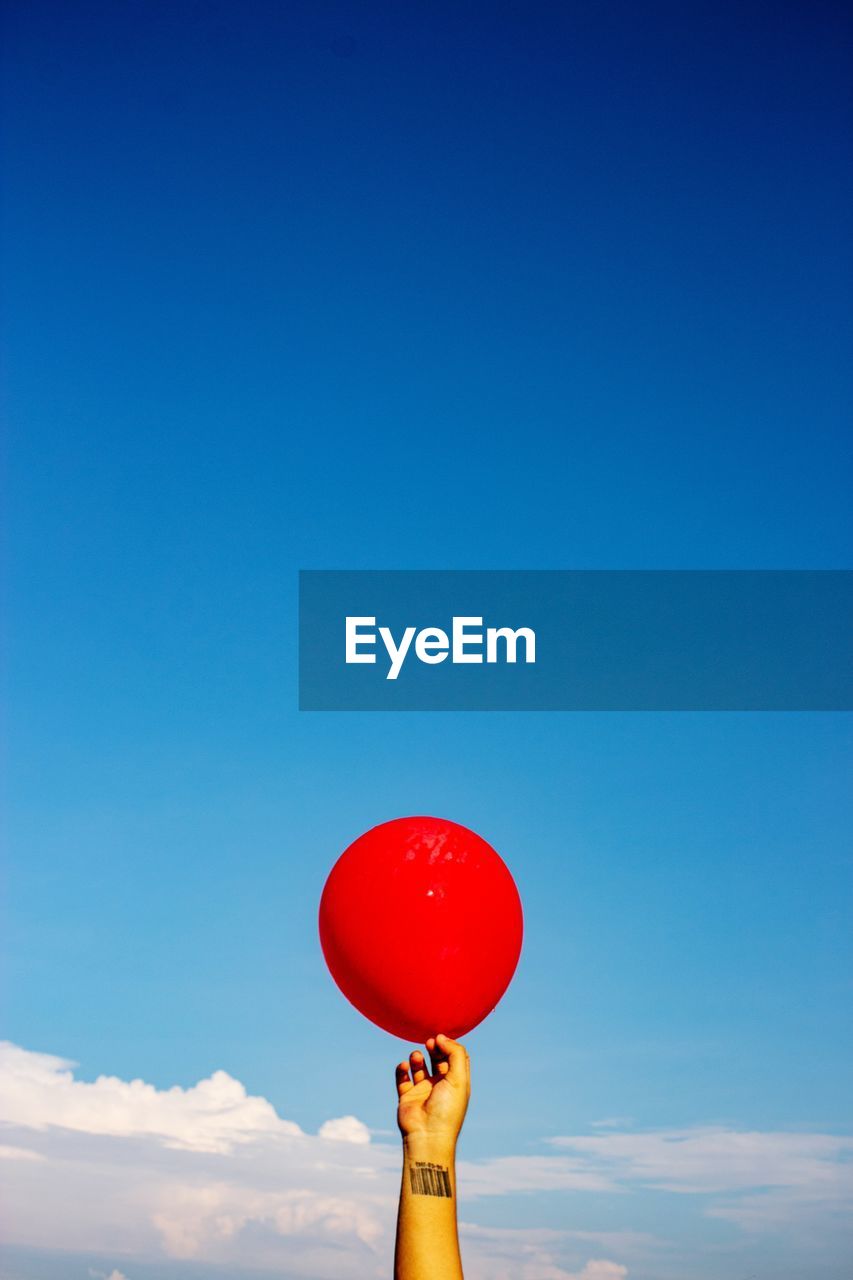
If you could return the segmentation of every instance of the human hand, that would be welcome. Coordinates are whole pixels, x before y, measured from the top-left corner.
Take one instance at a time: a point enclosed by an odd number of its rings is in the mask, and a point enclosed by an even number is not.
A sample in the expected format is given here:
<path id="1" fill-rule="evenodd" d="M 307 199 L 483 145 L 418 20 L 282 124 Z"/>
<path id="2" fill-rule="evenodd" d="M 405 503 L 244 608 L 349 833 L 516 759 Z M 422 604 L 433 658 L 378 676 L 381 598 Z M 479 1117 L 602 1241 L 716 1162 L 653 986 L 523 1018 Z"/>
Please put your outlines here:
<path id="1" fill-rule="evenodd" d="M 398 1098 L 397 1120 L 405 1145 L 435 1145 L 453 1150 L 464 1120 L 470 1094 L 470 1061 L 464 1046 L 442 1034 L 425 1041 L 432 1068 L 428 1073 L 424 1055 L 417 1049 L 395 1069 Z"/>

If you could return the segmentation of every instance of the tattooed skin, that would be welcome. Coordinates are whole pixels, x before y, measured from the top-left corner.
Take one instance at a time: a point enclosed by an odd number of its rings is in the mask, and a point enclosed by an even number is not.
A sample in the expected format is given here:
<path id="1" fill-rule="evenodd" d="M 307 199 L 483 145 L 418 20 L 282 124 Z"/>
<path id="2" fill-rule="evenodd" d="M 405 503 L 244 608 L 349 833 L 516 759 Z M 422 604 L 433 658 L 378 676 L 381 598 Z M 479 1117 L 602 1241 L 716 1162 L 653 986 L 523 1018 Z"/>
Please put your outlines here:
<path id="1" fill-rule="evenodd" d="M 410 1177 L 412 1194 L 429 1195 L 452 1198 L 452 1194 L 448 1167 L 430 1162 L 416 1161 L 410 1168 Z"/>

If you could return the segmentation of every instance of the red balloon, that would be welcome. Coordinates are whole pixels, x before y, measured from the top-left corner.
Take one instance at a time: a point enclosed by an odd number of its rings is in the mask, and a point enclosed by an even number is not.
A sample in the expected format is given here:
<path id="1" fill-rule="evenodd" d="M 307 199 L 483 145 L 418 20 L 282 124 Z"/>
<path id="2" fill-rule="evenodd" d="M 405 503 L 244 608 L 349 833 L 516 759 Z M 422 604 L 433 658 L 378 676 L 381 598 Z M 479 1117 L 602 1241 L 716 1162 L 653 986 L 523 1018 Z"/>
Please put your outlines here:
<path id="1" fill-rule="evenodd" d="M 340 990 L 361 1013 L 388 1032 L 408 1041 L 421 1042 L 441 1031 L 456 1039 L 480 1023 L 495 1007 L 511 981 L 519 959 L 523 929 L 522 906 L 511 873 L 494 849 L 474 832 L 456 822 L 417 815 L 377 825 L 354 841 L 342 854 L 329 875 L 321 898 L 319 920 L 321 945 L 327 965 Z"/>

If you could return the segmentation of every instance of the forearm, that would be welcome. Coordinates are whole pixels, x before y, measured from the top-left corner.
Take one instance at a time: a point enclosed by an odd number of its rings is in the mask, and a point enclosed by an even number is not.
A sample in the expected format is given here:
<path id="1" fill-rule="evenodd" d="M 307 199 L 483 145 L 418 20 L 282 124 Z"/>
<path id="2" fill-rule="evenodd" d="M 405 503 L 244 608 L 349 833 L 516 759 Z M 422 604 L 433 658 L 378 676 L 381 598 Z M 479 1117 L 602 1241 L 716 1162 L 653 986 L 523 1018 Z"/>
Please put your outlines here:
<path id="1" fill-rule="evenodd" d="M 456 1202 L 455 1147 L 452 1143 L 408 1135 L 403 1144 L 403 1164 L 395 1257 L 395 1280 L 462 1280 L 463 1276 L 458 1242 Z"/>

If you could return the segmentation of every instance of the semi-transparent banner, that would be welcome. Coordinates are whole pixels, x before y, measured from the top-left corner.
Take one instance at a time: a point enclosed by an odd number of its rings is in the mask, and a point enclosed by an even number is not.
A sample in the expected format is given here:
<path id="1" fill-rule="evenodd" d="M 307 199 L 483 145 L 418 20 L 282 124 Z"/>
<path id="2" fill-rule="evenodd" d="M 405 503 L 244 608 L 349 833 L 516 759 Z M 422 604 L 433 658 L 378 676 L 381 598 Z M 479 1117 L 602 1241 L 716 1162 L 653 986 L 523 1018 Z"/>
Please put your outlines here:
<path id="1" fill-rule="evenodd" d="M 300 575 L 299 695 L 301 709 L 338 711 L 543 710 L 848 710 L 853 708 L 853 571 L 303 571 Z"/>

